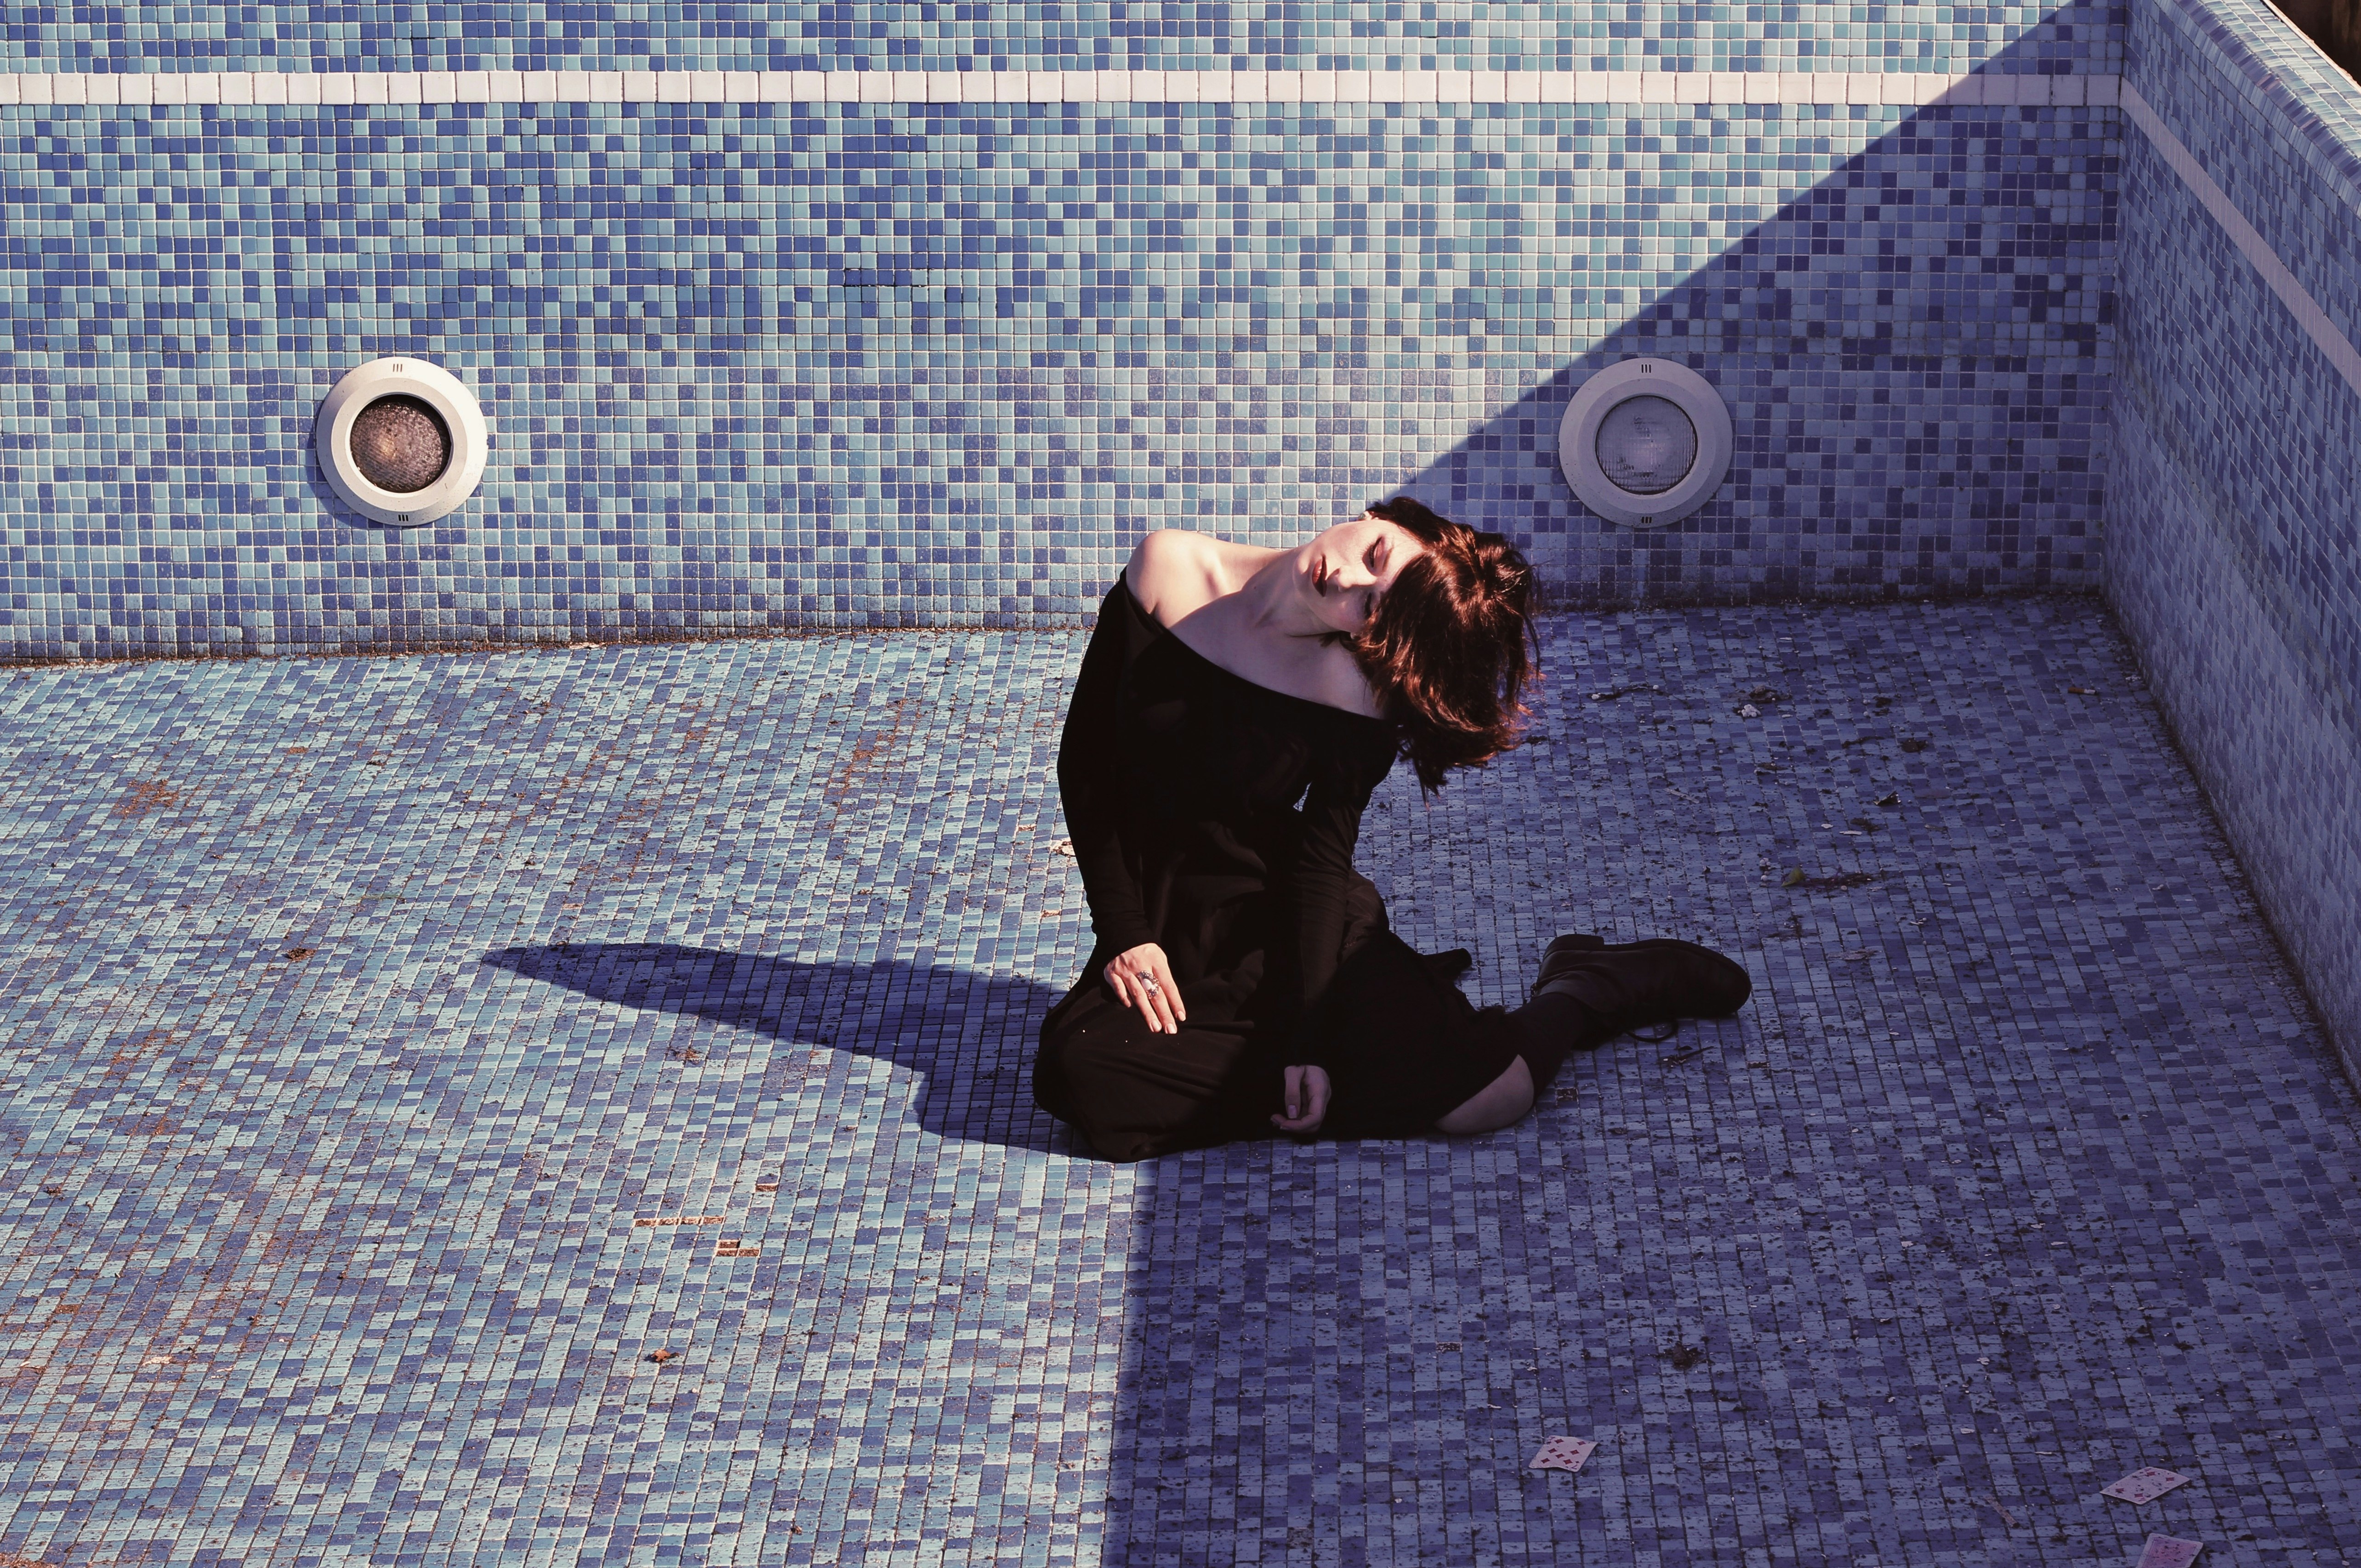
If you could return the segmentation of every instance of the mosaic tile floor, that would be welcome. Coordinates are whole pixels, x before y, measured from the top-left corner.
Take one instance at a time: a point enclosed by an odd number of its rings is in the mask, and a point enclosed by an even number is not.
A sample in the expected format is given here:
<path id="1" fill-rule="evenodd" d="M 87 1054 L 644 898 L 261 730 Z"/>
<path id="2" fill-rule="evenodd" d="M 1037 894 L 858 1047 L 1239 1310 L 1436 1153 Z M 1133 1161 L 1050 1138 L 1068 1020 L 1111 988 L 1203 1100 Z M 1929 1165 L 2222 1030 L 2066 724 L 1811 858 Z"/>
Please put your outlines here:
<path id="1" fill-rule="evenodd" d="M 429 658 L 47 668 L 0 673 L 5 1290 L 0 1312 L 0 1563 L 2130 1563 L 2151 1530 L 2209 1542 L 2205 1564 L 2343 1565 L 2361 1527 L 2356 1109 L 2101 611 L 2055 598 L 1930 607 L 1635 613 L 1554 624 L 1536 744 L 1426 805 L 1398 777 L 1373 810 L 1363 859 L 1413 941 L 1477 948 L 1482 996 L 1509 997 L 1543 938 L 1565 927 L 1707 936 L 1742 954 L 1761 983 L 1741 1020 L 1577 1060 L 1555 1102 L 1512 1132 L 1475 1142 L 1249 1146 L 1120 1169 L 1081 1158 L 1028 1101 L 1028 1036 L 1087 940 L 1048 777 L 1072 634 L 921 634 Z M 2098 1492 L 2144 1464 L 2196 1478 L 2145 1508 Z M 1578 1476 L 1523 1467 L 1557 1433 L 1600 1442 Z"/>

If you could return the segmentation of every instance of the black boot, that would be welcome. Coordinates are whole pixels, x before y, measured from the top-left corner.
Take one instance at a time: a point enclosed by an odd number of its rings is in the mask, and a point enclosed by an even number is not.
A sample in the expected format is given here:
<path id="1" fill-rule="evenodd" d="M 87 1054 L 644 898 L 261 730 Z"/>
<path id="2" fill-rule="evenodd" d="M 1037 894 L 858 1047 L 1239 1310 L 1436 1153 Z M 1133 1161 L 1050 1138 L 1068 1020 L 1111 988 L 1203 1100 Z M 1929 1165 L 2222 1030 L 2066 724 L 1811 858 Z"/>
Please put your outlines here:
<path id="1" fill-rule="evenodd" d="M 1655 938 L 1611 946 L 1592 934 L 1569 934 L 1554 940 L 1545 950 L 1532 997 L 1565 996 L 1581 1004 L 1592 1015 L 1593 1026 L 1602 1038 L 1687 1017 L 1721 1017 L 1735 1013 L 1751 995 L 1752 980 L 1740 965 L 1708 948 L 1677 939 Z"/>

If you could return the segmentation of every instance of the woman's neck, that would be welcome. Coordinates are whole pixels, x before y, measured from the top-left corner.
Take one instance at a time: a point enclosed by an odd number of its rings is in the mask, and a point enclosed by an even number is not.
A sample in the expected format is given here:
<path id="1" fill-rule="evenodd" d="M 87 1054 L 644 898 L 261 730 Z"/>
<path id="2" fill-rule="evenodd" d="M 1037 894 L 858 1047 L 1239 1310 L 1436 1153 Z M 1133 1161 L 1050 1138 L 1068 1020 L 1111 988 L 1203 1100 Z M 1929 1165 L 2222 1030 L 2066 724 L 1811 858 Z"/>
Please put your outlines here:
<path id="1" fill-rule="evenodd" d="M 1258 635 L 1290 638 L 1320 636 L 1325 630 L 1303 598 L 1300 581 L 1303 545 L 1273 554 L 1258 564 L 1236 591 L 1237 611 L 1244 625 Z"/>

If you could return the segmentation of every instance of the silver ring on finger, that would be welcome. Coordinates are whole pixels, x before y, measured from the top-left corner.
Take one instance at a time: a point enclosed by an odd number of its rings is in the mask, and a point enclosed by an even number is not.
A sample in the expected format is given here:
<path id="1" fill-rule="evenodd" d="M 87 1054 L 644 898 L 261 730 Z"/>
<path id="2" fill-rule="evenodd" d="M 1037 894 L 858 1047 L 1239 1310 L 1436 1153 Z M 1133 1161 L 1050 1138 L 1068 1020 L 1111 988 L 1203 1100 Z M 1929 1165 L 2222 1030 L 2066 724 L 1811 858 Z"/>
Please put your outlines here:
<path id="1" fill-rule="evenodd" d="M 1141 973 L 1135 976 L 1137 982 L 1145 992 L 1150 995 L 1160 994 L 1161 987 L 1151 974 Z"/>

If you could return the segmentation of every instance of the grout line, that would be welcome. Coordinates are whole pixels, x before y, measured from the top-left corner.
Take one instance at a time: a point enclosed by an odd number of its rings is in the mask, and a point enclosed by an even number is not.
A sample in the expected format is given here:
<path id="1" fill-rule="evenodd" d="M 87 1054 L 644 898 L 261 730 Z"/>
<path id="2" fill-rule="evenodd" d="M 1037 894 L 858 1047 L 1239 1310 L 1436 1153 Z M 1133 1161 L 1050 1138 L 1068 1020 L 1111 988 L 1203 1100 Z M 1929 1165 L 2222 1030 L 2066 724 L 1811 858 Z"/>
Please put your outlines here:
<path id="1" fill-rule="evenodd" d="M 280 105 L 515 103 L 1232 104 L 1817 104 L 1888 106 L 2110 106 L 2121 78 L 2114 73 L 1907 72 L 1346 71 L 637 71 L 563 70 L 388 72 L 246 71 L 85 73 L 0 72 L 0 105 L 60 106 Z"/>
<path id="2" fill-rule="evenodd" d="M 2361 390 L 2361 354 L 2195 157 L 2134 88 L 2124 82 L 2120 87 L 2122 107 L 2191 192 L 2356 392 Z"/>

